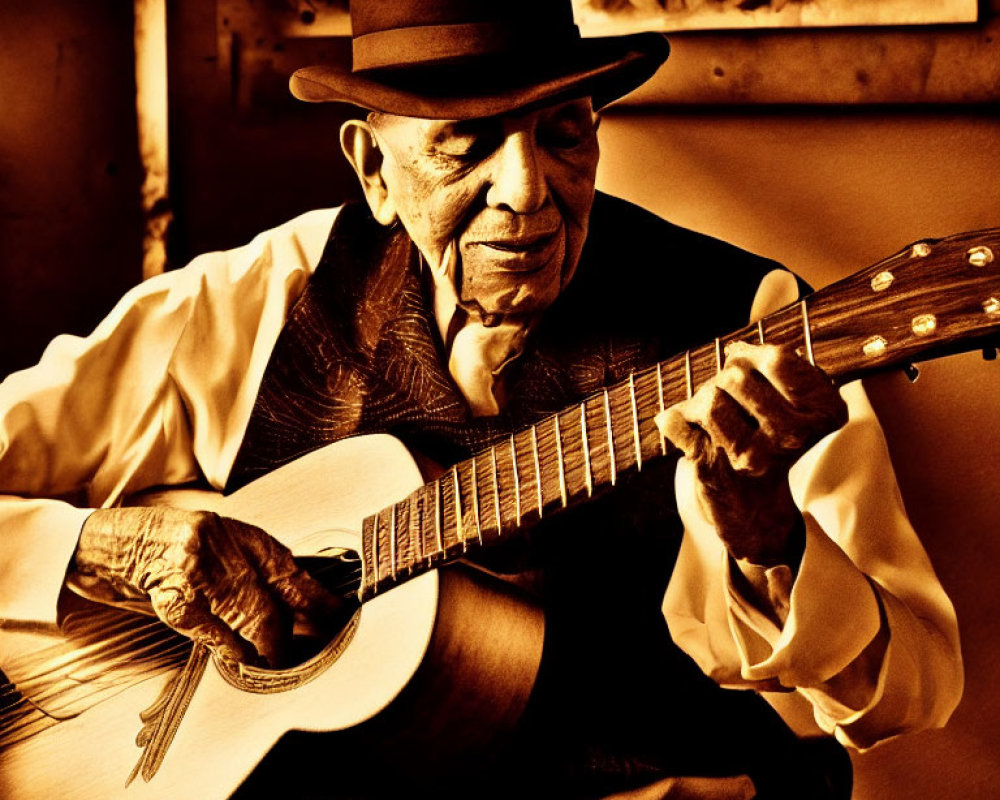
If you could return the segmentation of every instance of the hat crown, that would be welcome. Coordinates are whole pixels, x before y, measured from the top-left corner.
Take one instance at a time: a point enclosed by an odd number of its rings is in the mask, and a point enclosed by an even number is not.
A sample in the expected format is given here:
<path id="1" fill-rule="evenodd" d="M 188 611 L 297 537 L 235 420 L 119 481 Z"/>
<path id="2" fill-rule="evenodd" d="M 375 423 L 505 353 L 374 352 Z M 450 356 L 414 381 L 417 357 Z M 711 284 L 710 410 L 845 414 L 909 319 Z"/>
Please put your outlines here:
<path id="1" fill-rule="evenodd" d="M 573 21 L 572 6 L 569 0 L 506 0 L 502 2 L 477 0 L 352 0 L 351 5 L 353 71 L 398 69 L 446 63 L 463 63 L 500 55 L 517 55 L 523 59 L 579 40 L 579 32 Z"/>
<path id="2" fill-rule="evenodd" d="M 571 0 L 350 0 L 350 11 L 353 36 L 357 37 L 379 32 L 419 27 L 473 25 L 491 25 L 522 29 L 534 27 L 570 29 L 574 24 Z"/>

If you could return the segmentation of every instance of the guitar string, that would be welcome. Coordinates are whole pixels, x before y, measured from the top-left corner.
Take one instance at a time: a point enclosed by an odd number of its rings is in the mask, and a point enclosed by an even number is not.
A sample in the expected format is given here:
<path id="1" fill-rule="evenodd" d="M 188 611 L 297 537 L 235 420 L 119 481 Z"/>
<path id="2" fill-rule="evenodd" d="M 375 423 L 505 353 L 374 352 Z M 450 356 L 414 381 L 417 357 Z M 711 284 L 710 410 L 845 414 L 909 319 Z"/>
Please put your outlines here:
<path id="1" fill-rule="evenodd" d="M 189 643 L 165 627 L 160 629 L 159 641 L 155 640 L 137 651 L 134 647 L 117 646 L 115 650 L 103 649 L 100 653 L 87 654 L 30 676 L 27 680 L 9 684 L 8 696 L 14 693 L 39 701 L 56 696 L 61 692 L 78 688 L 88 682 L 78 673 L 101 666 L 113 668 L 123 664 L 129 664 L 134 668 L 141 668 L 145 662 L 156 660 L 161 662 L 153 667 L 158 668 L 175 650 L 187 647 Z M 66 689 L 59 689 L 60 685 L 64 685 Z"/>
<path id="2" fill-rule="evenodd" d="M 29 698 L 21 697 L 0 715 L 0 734 L 16 733 L 25 726 L 11 726 L 10 722 L 18 718 L 25 719 L 25 724 L 33 724 L 38 718 L 50 718 L 61 722 L 59 715 L 62 706 L 57 705 L 61 695 L 82 687 L 83 684 L 74 684 L 64 688 L 33 695 Z M 76 703 L 85 703 L 101 692 L 138 683 L 150 675 L 160 673 L 169 666 L 179 666 L 181 659 L 173 656 L 181 656 L 189 650 L 190 642 L 180 641 L 159 653 L 159 662 L 146 665 L 114 684 L 105 683 L 98 687 L 91 686 L 77 698 Z"/>
<path id="3" fill-rule="evenodd" d="M 131 685 L 145 679 L 147 675 L 156 674 L 171 666 L 180 666 L 180 658 L 174 660 L 173 656 L 182 656 L 189 648 L 189 644 L 185 642 L 176 644 L 160 653 L 157 663 L 147 663 L 137 670 L 131 661 L 124 662 L 132 666 L 132 670 L 128 675 L 120 676 L 114 681 L 102 680 L 95 685 L 93 681 L 77 682 L 70 678 L 48 688 L 44 691 L 23 698 L 26 703 L 48 716 L 58 718 L 74 705 L 85 704 L 101 692 Z M 81 691 L 85 685 L 87 690 Z"/>
<path id="4" fill-rule="evenodd" d="M 155 619 L 137 626 L 133 620 L 122 619 L 114 626 L 121 632 L 86 645 L 83 653 L 76 651 L 73 658 L 63 659 L 41 671 L 33 673 L 24 681 L 7 683 L 0 687 L 0 701 L 17 696 L 16 700 L 0 713 L 0 728 L 9 729 L 8 724 L 15 718 L 33 710 L 42 716 L 47 714 L 32 702 L 48 701 L 68 691 L 79 689 L 79 682 L 65 689 L 58 689 L 56 681 L 72 681 L 77 680 L 65 674 L 53 679 L 53 684 L 40 692 L 29 693 L 27 699 L 23 693 L 41 680 L 58 672 L 69 673 L 89 667 L 103 665 L 108 669 L 124 664 L 134 665 L 139 658 L 147 660 L 155 659 L 159 663 L 150 664 L 134 672 L 130 677 L 135 683 L 143 679 L 144 674 L 159 672 L 168 664 L 171 656 L 181 654 L 189 648 L 190 642 Z M 330 589 L 336 591 L 357 585 L 361 570 L 359 565 L 347 570 L 342 580 Z M 314 569 L 313 576 L 321 576 L 338 568 L 341 564 L 330 564 Z M 152 654 L 135 651 L 136 642 L 151 636 L 155 639 L 144 648 Z M 79 700 L 83 701 L 109 687 L 101 686 L 83 694 Z M 23 660 L 36 661 L 45 657 L 41 654 L 33 654 L 33 658 Z M 164 649 L 163 645 L 172 639 L 175 643 Z M 100 653 L 91 653 L 98 648 Z"/>
<path id="5" fill-rule="evenodd" d="M 102 647 L 98 653 L 87 653 L 46 671 L 48 674 L 59 672 L 59 679 L 82 682 L 81 678 L 72 674 L 92 666 L 106 664 L 113 666 L 124 661 L 129 661 L 141 664 L 143 659 L 160 656 L 164 650 L 174 646 L 173 642 L 178 641 L 179 635 L 164 627 L 141 638 L 148 640 L 140 648 L 120 636 L 115 649 Z M 18 688 L 29 696 L 35 696 L 33 689 L 45 675 L 36 674 L 17 684 Z M 122 659 L 123 654 L 128 657 Z"/>
<path id="6" fill-rule="evenodd" d="M 161 673 L 170 666 L 179 666 L 180 660 L 175 660 L 172 665 L 168 662 L 160 665 L 149 667 L 132 675 L 126 680 L 122 680 L 114 685 L 93 688 L 75 700 L 59 705 L 60 693 L 47 697 L 30 700 L 21 698 L 0 717 L 0 740 L 20 733 L 28 726 L 35 724 L 40 720 L 51 720 L 58 722 L 76 715 L 80 712 L 67 712 L 63 709 L 74 703 L 86 705 L 84 710 L 94 704 L 93 698 L 102 691 L 107 690 L 112 691 L 117 688 L 125 688 L 140 682 L 150 675 Z M 178 651 L 185 651 L 189 648 L 185 645 L 178 645 Z"/>
<path id="7" fill-rule="evenodd" d="M 150 631 L 163 628 L 162 624 L 154 621 L 138 624 L 138 617 L 133 622 L 124 617 L 111 626 L 111 636 L 105 636 L 101 620 L 86 620 L 91 627 L 90 631 L 74 631 L 69 634 L 82 640 L 82 644 L 75 648 L 70 652 L 63 652 L 64 660 L 51 662 L 48 671 L 32 672 L 28 679 L 43 677 L 49 672 L 72 665 L 73 659 L 84 658 L 94 651 L 99 650 L 106 654 L 107 648 L 123 641 L 129 642 L 144 635 Z M 63 651 L 70 639 L 27 655 L 11 663 L 6 669 L 7 673 L 31 672 L 31 665 L 49 657 L 54 652 Z M 100 629 L 100 635 L 95 636 L 95 629 Z"/>

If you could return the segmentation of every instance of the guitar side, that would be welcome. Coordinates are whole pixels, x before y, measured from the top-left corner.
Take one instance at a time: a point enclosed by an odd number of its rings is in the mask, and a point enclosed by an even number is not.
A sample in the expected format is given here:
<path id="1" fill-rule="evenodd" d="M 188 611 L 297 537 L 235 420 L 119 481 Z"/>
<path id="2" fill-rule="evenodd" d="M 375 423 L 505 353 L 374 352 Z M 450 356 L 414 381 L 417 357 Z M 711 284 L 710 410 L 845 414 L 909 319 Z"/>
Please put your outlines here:
<path id="1" fill-rule="evenodd" d="M 473 570 L 430 571 L 363 605 L 344 633 L 311 660 L 291 670 L 241 669 L 238 674 L 210 663 L 181 719 L 160 767 L 148 783 L 138 776 L 126 789 L 126 782 L 142 752 L 134 741 L 142 726 L 139 715 L 156 701 L 174 674 L 162 674 L 142 681 L 39 734 L 0 750 L 0 795 L 11 800 L 192 797 L 227 798 L 281 736 L 289 730 L 324 731 L 349 729 L 391 707 L 385 715 L 397 726 L 409 720 L 422 732 L 455 737 L 456 752 L 489 746 L 494 733 L 512 725 L 527 702 L 541 654 L 542 616 L 499 583 L 481 580 Z M 360 549 L 361 520 L 422 484 L 419 470 L 401 443 L 389 436 L 378 435 L 344 440 L 303 457 L 230 495 L 209 501 L 203 493 L 176 494 L 170 503 L 213 510 L 263 527 L 299 556 L 321 555 L 324 548 Z"/>

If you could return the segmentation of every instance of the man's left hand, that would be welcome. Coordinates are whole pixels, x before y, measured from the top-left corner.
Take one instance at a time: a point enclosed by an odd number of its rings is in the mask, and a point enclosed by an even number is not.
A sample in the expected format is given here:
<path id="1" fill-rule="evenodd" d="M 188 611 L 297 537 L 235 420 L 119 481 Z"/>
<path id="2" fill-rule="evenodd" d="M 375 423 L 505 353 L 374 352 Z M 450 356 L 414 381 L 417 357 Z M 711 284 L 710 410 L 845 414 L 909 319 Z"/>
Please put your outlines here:
<path id="1" fill-rule="evenodd" d="M 733 557 L 766 566 L 786 564 L 796 568 L 802 552 L 801 516 L 792 499 L 788 481 L 789 468 L 807 449 L 847 421 L 847 407 L 832 382 L 822 371 L 795 354 L 791 348 L 735 342 L 728 346 L 725 367 L 711 380 L 701 386 L 691 398 L 666 410 L 656 419 L 664 435 L 696 465 L 698 501 Z"/>

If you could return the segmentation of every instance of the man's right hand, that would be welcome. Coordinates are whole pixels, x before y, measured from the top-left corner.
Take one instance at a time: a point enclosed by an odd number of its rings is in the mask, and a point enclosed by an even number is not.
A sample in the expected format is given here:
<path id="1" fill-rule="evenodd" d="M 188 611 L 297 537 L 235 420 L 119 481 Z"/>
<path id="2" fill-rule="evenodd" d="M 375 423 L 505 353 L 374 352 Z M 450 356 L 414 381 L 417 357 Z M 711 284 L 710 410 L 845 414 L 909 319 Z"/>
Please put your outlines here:
<path id="1" fill-rule="evenodd" d="M 212 513 L 161 507 L 138 507 L 96 510 L 84 524 L 68 579 L 71 586 L 89 599 L 112 604 L 147 600 L 153 613 L 173 629 L 207 646 L 223 660 L 280 666 L 296 621 L 315 630 L 323 630 L 342 608 L 342 602 L 296 565 L 289 550 L 259 528 Z"/>

